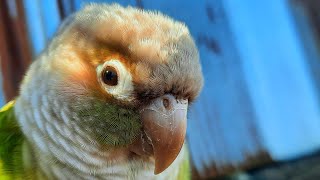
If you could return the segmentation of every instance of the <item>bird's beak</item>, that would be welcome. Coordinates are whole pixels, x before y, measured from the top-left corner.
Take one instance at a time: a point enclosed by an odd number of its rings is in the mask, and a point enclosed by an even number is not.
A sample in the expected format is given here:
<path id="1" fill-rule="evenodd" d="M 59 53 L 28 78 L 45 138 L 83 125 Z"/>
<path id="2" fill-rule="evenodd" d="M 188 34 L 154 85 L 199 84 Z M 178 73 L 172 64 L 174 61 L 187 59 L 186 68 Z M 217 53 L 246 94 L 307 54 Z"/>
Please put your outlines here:
<path id="1" fill-rule="evenodd" d="M 154 173 L 157 174 L 161 173 L 171 165 L 178 155 L 184 143 L 186 131 L 187 120 L 187 116 L 188 100 L 180 100 L 169 94 L 167 94 L 152 101 L 151 104 L 143 108 L 141 112 L 141 119 L 143 124 L 143 128 L 149 142 L 152 146 L 155 160 L 155 168 Z"/>

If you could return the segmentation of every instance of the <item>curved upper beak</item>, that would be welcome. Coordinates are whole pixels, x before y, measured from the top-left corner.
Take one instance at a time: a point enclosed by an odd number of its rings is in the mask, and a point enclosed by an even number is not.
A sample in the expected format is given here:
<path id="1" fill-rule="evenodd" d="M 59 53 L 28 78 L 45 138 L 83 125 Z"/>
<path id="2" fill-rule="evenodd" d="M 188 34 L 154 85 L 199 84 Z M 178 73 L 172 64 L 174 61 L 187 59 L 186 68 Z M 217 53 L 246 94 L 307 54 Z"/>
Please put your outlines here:
<path id="1" fill-rule="evenodd" d="M 155 168 L 154 173 L 157 174 L 161 173 L 171 165 L 178 155 L 184 143 L 186 131 L 187 120 L 187 116 L 188 100 L 178 100 L 173 95 L 167 94 L 152 101 L 152 103 L 146 107 L 143 108 L 141 112 L 141 118 L 143 126 L 144 131 L 147 137 L 149 142 L 153 148 L 153 152 L 155 160 Z"/>

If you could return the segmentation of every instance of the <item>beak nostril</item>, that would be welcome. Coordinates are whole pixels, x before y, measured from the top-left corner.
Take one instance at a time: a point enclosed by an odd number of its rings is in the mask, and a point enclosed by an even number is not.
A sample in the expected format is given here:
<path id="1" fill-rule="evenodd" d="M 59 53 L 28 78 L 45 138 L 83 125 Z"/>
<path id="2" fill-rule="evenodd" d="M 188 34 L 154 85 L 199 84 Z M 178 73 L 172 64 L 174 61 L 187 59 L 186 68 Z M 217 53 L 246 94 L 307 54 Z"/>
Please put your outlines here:
<path id="1" fill-rule="evenodd" d="M 163 104 L 166 109 L 169 109 L 170 107 L 170 100 L 166 98 L 163 98 Z"/>

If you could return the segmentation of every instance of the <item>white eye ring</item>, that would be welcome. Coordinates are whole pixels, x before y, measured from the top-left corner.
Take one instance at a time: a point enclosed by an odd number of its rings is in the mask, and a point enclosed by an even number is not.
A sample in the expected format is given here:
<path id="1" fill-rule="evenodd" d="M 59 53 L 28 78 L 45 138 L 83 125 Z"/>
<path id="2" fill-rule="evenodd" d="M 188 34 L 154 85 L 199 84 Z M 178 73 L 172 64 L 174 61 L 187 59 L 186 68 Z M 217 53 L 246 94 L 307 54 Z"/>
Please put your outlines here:
<path id="1" fill-rule="evenodd" d="M 105 91 L 112 95 L 117 99 L 122 100 L 129 101 L 133 100 L 132 94 L 133 90 L 132 76 L 131 76 L 130 72 L 128 72 L 126 68 L 119 60 L 115 59 L 110 59 L 112 60 L 107 61 L 103 64 L 98 66 L 96 69 L 97 74 L 99 83 L 103 87 Z M 118 73 L 118 81 L 117 85 L 113 86 L 110 86 L 104 83 L 103 79 L 103 74 L 106 67 L 108 67 L 108 66 L 112 67 L 116 69 Z"/>

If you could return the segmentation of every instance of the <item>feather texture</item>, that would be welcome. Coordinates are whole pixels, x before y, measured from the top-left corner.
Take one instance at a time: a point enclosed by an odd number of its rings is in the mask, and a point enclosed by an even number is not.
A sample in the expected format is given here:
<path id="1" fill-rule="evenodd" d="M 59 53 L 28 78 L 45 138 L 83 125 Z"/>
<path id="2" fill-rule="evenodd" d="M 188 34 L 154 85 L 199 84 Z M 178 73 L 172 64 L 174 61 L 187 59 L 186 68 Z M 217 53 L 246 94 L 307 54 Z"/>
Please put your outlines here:
<path id="1" fill-rule="evenodd" d="M 14 113 L 14 105 L 15 101 L 11 101 L 3 107 L 0 111 L 0 162 L 2 165 L 0 171 L 0 179 L 11 178 L 17 179 L 17 177 L 21 174 L 23 170 L 22 155 L 22 151 L 23 135 L 17 122 Z"/>
<path id="2" fill-rule="evenodd" d="M 27 142 L 31 153 L 23 152 L 23 157 L 28 156 L 33 159 L 23 160 L 30 163 L 33 168 L 25 167 L 36 171 L 35 176 L 41 179 L 93 179 L 175 179 L 178 175 L 180 179 L 189 179 L 189 166 L 187 148 L 183 147 L 175 161 L 163 172 L 154 176 L 155 158 L 147 154 L 142 156 L 132 151 L 131 147 L 137 139 L 143 142 L 148 140 L 142 132 L 146 129 L 140 117 L 143 108 L 153 103 L 153 100 L 169 94 L 177 100 L 188 100 L 192 102 L 200 92 L 203 82 L 197 49 L 186 26 L 159 13 L 138 10 L 130 7 L 124 8 L 117 5 L 100 5 L 96 4 L 87 7 L 75 14 L 74 20 L 60 31 L 47 48 L 30 67 L 22 83 L 20 94 L 17 98 L 14 110 L 19 124 Z M 105 67 L 105 65 L 111 66 L 118 71 L 118 85 L 112 88 L 103 84 L 103 71 L 99 71 L 99 67 Z M 12 150 L 16 148 L 21 149 L 22 140 L 18 141 L 11 136 L 9 141 L 20 142 L 20 146 L 8 144 Z"/>

